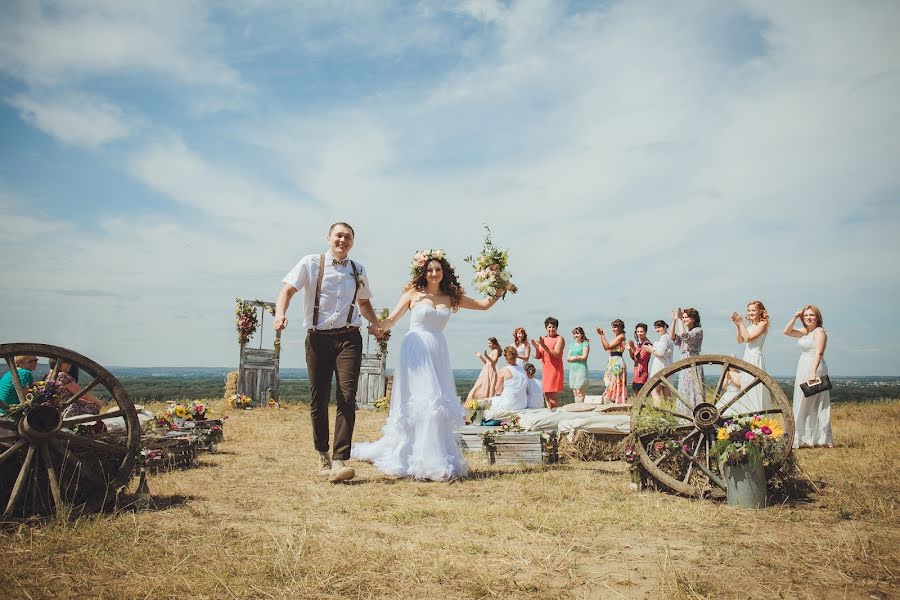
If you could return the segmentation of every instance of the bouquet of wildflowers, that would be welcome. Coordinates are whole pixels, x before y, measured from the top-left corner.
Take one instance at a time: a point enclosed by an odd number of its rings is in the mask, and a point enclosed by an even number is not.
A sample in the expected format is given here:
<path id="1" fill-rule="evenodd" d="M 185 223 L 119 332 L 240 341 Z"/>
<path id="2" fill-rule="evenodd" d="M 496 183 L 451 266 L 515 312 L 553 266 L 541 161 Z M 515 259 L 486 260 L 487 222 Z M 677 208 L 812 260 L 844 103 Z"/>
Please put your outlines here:
<path id="1" fill-rule="evenodd" d="M 389 330 L 383 333 L 381 338 L 376 341 L 379 349 L 379 353 L 382 358 L 386 357 L 388 350 L 388 343 L 391 336 L 391 331 Z M 389 317 L 389 310 L 386 308 L 382 308 L 377 315 L 379 320 L 383 321 Z"/>
<path id="2" fill-rule="evenodd" d="M 504 299 L 507 293 L 517 293 L 517 288 L 511 281 L 511 275 L 507 268 L 508 264 L 508 251 L 499 249 L 494 246 L 491 239 L 491 233 L 489 227 L 485 224 L 485 237 L 484 244 L 481 254 L 476 257 L 468 256 L 464 260 L 472 264 L 475 271 L 473 282 L 476 289 L 485 295 Z"/>
<path id="3" fill-rule="evenodd" d="M 522 429 L 520 424 L 520 420 L 518 415 L 514 415 L 506 419 L 502 420 L 500 426 L 502 431 L 508 432 L 511 431 L 521 431 Z"/>
<path id="4" fill-rule="evenodd" d="M 194 400 L 186 407 L 190 416 L 194 420 L 203 420 L 205 419 L 208 408 L 202 401 Z"/>
<path id="5" fill-rule="evenodd" d="M 229 400 L 230 405 L 234 408 L 245 408 L 251 405 L 252 400 L 249 396 L 241 394 L 234 394 Z"/>
<path id="6" fill-rule="evenodd" d="M 721 427 L 717 429 L 716 435 L 717 439 L 710 452 L 711 456 L 718 458 L 723 464 L 734 465 L 773 459 L 778 454 L 786 451 L 783 426 L 776 420 L 762 415 L 753 415 L 731 419 L 726 419 Z"/>
<path id="7" fill-rule="evenodd" d="M 259 326 L 259 322 L 256 307 L 245 302 L 238 297 L 236 300 L 236 326 L 239 342 L 242 346 L 247 343 L 257 330 Z"/>
<path id="8" fill-rule="evenodd" d="M 491 407 L 491 403 L 490 399 L 480 399 L 472 398 L 465 401 L 464 407 L 471 412 L 476 412 L 480 410 L 484 410 Z"/>

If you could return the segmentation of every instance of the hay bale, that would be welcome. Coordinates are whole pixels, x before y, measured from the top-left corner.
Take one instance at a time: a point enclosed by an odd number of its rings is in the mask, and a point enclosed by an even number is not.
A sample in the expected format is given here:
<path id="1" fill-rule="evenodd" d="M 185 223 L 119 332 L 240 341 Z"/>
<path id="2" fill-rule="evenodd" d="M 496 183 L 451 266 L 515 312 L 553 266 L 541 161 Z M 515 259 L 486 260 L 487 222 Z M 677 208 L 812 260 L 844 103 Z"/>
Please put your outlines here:
<path id="1" fill-rule="evenodd" d="M 235 370 L 228 373 L 226 377 L 225 384 L 224 401 L 229 402 L 231 398 L 237 394 L 238 386 L 238 380 L 239 372 Z"/>
<path id="2" fill-rule="evenodd" d="M 562 461 L 610 461 L 623 459 L 623 436 L 619 434 L 598 434 L 581 431 L 577 431 L 572 435 L 562 435 L 559 440 L 559 455 Z"/>

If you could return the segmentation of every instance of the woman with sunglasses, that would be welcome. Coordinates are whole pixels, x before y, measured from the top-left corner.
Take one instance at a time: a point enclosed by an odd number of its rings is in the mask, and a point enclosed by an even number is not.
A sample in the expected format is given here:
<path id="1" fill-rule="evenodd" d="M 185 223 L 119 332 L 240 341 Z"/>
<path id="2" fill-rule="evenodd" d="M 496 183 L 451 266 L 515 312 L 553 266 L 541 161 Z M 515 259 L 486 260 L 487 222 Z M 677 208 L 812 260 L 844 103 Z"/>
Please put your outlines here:
<path id="1" fill-rule="evenodd" d="M 33 378 L 32 371 L 34 371 L 38 363 L 37 357 L 32 355 L 15 356 L 14 363 L 23 389 L 33 385 Z M 19 398 L 14 385 L 11 372 L 6 372 L 0 379 L 0 400 L 8 407 L 19 404 Z M 0 406 L 0 415 L 5 415 L 6 413 L 2 406 Z"/>

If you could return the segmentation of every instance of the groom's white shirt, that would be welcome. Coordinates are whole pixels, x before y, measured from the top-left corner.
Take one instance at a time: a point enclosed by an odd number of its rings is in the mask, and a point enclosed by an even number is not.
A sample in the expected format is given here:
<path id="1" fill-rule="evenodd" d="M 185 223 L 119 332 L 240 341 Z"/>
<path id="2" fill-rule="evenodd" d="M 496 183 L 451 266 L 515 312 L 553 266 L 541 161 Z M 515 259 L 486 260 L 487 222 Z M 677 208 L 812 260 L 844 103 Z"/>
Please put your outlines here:
<path id="1" fill-rule="evenodd" d="M 325 268 L 322 285 L 317 330 L 324 330 L 341 328 L 348 325 L 346 320 L 354 294 L 355 280 L 352 267 L 348 261 L 346 265 L 333 265 L 333 257 L 330 252 L 325 252 Z M 316 286 L 319 273 L 319 254 L 304 256 L 281 281 L 304 293 L 305 317 L 305 329 L 312 329 Z M 354 261 L 361 281 L 356 300 L 372 299 L 372 294 L 365 269 L 361 263 Z M 362 326 L 358 307 L 353 310 L 353 318 L 349 325 L 356 327 Z"/>

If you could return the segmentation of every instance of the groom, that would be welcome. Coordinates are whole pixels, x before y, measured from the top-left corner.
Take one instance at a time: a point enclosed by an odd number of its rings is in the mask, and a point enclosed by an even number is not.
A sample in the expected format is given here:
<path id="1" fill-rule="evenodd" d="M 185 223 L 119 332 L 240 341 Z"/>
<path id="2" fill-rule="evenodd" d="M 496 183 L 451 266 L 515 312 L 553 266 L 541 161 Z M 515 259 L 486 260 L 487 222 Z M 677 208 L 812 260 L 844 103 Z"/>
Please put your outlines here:
<path id="1" fill-rule="evenodd" d="M 277 298 L 274 325 L 276 332 L 286 329 L 288 321 L 285 315 L 294 294 L 303 289 L 305 309 L 306 353 L 311 399 L 311 416 L 314 446 L 319 453 L 319 474 L 326 475 L 334 483 L 351 480 L 356 472 L 344 463 L 350 458 L 356 406 L 355 402 L 362 357 L 362 343 L 360 313 L 373 325 L 369 327 L 376 334 L 378 321 L 371 303 L 372 296 L 364 266 L 347 258 L 356 234 L 350 224 L 339 222 L 331 225 L 326 239 L 329 249 L 325 254 L 304 256 L 283 279 L 284 284 Z M 328 408 L 333 375 L 337 378 L 335 427 L 333 453 L 329 457 L 329 429 Z"/>

